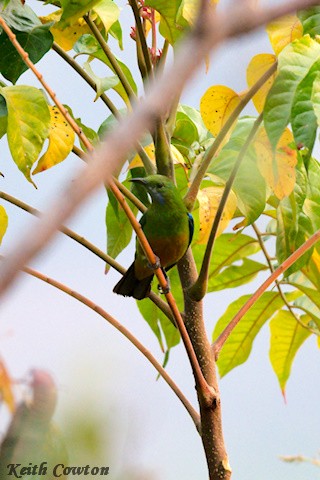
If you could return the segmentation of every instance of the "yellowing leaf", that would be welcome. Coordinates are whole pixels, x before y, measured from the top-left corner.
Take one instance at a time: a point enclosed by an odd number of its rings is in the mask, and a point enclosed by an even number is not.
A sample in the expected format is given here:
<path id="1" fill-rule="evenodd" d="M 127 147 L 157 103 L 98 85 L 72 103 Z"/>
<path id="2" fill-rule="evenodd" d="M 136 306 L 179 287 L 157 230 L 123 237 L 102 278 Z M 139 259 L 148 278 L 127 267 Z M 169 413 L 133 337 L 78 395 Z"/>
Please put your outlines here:
<path id="1" fill-rule="evenodd" d="M 233 111 L 240 101 L 240 97 L 238 94 L 228 87 L 220 85 L 216 85 L 209 88 L 202 97 L 200 103 L 200 112 L 204 123 L 208 130 L 215 136 L 217 135 Z"/>
<path id="2" fill-rule="evenodd" d="M 72 24 L 66 27 L 62 30 L 54 25 L 50 28 L 50 30 L 54 37 L 55 42 L 64 50 L 67 51 L 71 50 L 76 41 L 83 35 L 91 33 L 91 31 L 87 24 L 83 18 L 79 18 Z M 60 20 L 62 12 L 61 9 L 53 12 L 45 17 L 41 17 L 40 19 L 42 23 L 53 22 L 57 22 Z"/>
<path id="3" fill-rule="evenodd" d="M 120 12 L 119 8 L 113 0 L 102 0 L 93 7 L 93 11 L 97 14 L 102 22 L 106 32 L 108 32 L 112 25 L 118 20 Z"/>
<path id="4" fill-rule="evenodd" d="M 0 245 L 1 243 L 8 226 L 8 217 L 6 211 L 4 207 L 0 205 Z"/>
<path id="5" fill-rule="evenodd" d="M 180 164 L 185 167 L 185 163 L 183 155 L 180 152 L 174 145 L 171 145 L 171 152 L 174 165 L 175 164 Z M 154 164 L 156 163 L 155 156 L 155 148 L 153 143 L 145 147 L 144 148 L 150 159 Z M 143 166 L 143 163 L 138 153 L 137 153 L 132 160 L 129 165 L 129 169 L 133 169 L 134 168 Z"/>
<path id="6" fill-rule="evenodd" d="M 252 58 L 247 68 L 247 84 L 251 88 L 276 61 L 275 55 L 269 54 L 258 54 Z M 263 85 L 256 94 L 252 98 L 254 104 L 258 112 L 261 113 L 263 110 L 266 98 L 267 95 L 273 83 L 276 73 L 274 73 Z"/>
<path id="7" fill-rule="evenodd" d="M 272 366 L 277 376 L 281 389 L 284 395 L 286 383 L 290 374 L 292 363 L 298 350 L 306 339 L 310 336 L 311 332 L 298 323 L 289 311 L 280 310 L 273 318 L 270 323 L 271 337 L 270 358 Z"/>
<path id="8" fill-rule="evenodd" d="M 266 29 L 269 37 L 270 42 L 275 53 L 278 56 L 281 51 L 289 44 L 294 40 L 303 37 L 303 29 L 302 25 L 300 21 L 296 15 L 288 15 L 283 17 L 282 17 L 267 25 Z"/>
<path id="9" fill-rule="evenodd" d="M 16 85 L 0 88 L 0 91 L 6 101 L 8 113 L 8 120 L 7 135 L 10 151 L 13 159 L 28 181 L 32 182 L 30 174 L 30 170 L 36 161 L 43 147 L 44 142 L 48 136 L 50 123 L 50 113 L 46 99 L 42 91 L 34 87 L 21 85 Z"/>
<path id="10" fill-rule="evenodd" d="M 200 227 L 198 243 L 201 244 L 205 244 L 208 240 L 216 213 L 225 187 L 216 186 L 208 187 L 198 191 L 199 211 L 199 217 Z M 232 218 L 237 206 L 237 201 L 236 196 L 233 191 L 231 191 L 224 209 L 217 232 L 217 236 L 223 232 Z"/>
<path id="11" fill-rule="evenodd" d="M 12 381 L 2 360 L 0 360 L 0 398 L 4 401 L 11 412 L 13 412 L 15 408 L 15 402 L 12 387 Z"/>
<path id="12" fill-rule="evenodd" d="M 33 173 L 34 174 L 44 171 L 61 162 L 68 156 L 72 149 L 74 142 L 75 135 L 72 129 L 56 106 L 49 107 L 51 118 L 49 138 L 49 145 L 47 150 L 43 156 L 40 159 Z"/>
<path id="13" fill-rule="evenodd" d="M 297 163 L 297 154 L 296 150 L 292 149 L 290 145 L 293 141 L 293 137 L 292 132 L 288 129 L 285 130 L 278 143 L 275 154 L 274 153 L 266 132 L 264 128 L 261 128 L 254 142 L 254 146 L 258 157 L 258 167 L 267 184 L 273 191 L 277 198 L 281 199 L 290 194 L 294 188 L 296 176 L 295 175 L 295 167 Z"/>

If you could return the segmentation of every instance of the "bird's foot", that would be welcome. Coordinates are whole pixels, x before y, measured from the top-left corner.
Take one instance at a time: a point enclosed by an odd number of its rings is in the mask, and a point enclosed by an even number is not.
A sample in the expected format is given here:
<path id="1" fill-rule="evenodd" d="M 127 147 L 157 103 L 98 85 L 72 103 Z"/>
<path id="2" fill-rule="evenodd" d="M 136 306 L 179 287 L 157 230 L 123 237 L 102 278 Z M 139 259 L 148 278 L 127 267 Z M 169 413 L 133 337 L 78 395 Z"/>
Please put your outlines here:
<path id="1" fill-rule="evenodd" d="M 161 265 L 159 257 L 155 256 L 156 260 L 155 263 L 151 264 L 152 263 L 148 263 L 149 268 L 152 270 L 156 270 L 161 267 Z"/>

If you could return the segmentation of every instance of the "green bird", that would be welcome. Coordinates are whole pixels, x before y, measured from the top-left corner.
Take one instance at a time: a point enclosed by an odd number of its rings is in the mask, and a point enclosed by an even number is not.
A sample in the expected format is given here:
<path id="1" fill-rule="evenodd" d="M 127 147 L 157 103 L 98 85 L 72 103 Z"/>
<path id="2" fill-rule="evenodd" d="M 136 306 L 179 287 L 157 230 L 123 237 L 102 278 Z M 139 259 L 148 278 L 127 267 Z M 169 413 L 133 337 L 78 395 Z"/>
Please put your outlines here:
<path id="1" fill-rule="evenodd" d="M 143 231 L 153 251 L 158 258 L 165 273 L 179 261 L 187 251 L 192 239 L 194 227 L 193 218 L 188 212 L 178 190 L 174 185 L 169 178 L 161 175 L 152 175 L 144 178 L 133 178 L 131 181 L 137 182 L 143 186 L 151 197 L 152 203 L 141 218 L 140 223 Z M 121 279 L 114 287 L 113 292 L 125 296 L 130 296 L 139 300 L 145 298 L 149 293 L 151 288 L 151 284 L 154 274 L 151 266 L 138 240 L 137 239 L 136 244 L 135 260 Z"/>

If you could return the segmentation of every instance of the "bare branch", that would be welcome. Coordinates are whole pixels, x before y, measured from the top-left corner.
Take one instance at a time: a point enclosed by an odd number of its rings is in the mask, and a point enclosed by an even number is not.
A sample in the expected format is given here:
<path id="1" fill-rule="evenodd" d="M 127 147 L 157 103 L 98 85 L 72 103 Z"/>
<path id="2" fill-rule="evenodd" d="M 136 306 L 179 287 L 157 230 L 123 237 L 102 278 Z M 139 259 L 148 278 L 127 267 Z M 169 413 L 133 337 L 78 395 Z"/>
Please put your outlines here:
<path id="1" fill-rule="evenodd" d="M 79 293 L 63 284 L 35 270 L 24 266 L 23 271 L 34 277 L 35 277 L 51 285 L 69 295 L 85 305 L 97 313 L 107 321 L 131 342 L 150 362 L 178 397 L 190 415 L 198 431 L 200 423 L 199 415 L 166 371 L 146 347 L 125 327 L 113 317 L 98 305 Z"/>

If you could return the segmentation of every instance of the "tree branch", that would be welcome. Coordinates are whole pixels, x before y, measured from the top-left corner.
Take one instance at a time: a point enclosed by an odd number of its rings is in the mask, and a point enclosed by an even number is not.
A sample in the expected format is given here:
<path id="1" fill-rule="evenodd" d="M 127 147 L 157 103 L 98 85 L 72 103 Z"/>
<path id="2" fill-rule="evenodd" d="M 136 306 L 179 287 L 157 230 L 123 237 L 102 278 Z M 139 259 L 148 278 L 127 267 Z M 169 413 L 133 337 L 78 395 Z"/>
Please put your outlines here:
<path id="1" fill-rule="evenodd" d="M 308 250 L 314 246 L 320 239 L 320 229 L 309 238 L 309 239 L 287 258 L 268 278 L 256 291 L 242 307 L 213 344 L 213 348 L 216 359 L 218 356 L 220 351 L 227 339 L 241 319 L 272 283 L 294 263 Z"/>
<path id="2" fill-rule="evenodd" d="M 191 417 L 198 431 L 200 428 L 199 415 L 195 410 L 179 388 L 166 371 L 159 363 L 151 353 L 131 332 L 113 317 L 98 305 L 79 293 L 63 284 L 35 270 L 25 266 L 22 271 L 45 282 L 74 298 L 98 314 L 107 321 L 131 342 L 149 361 L 155 368 L 161 376 L 166 382 L 176 395 L 184 406 Z"/>
<path id="3" fill-rule="evenodd" d="M 138 35 L 137 41 L 141 43 L 140 44 L 146 69 L 146 75 L 150 74 L 152 71 L 152 66 L 149 52 L 144 32 L 142 24 L 138 6 L 136 0 L 128 0 L 133 12 Z M 144 73 L 141 70 L 142 77 L 145 77 Z"/>
<path id="4" fill-rule="evenodd" d="M 261 124 L 264 116 L 261 113 L 254 123 L 249 135 L 241 149 L 226 184 L 216 213 L 207 244 L 199 275 L 197 280 L 191 288 L 189 293 L 192 298 L 197 301 L 201 300 L 205 296 L 207 289 L 210 264 L 211 257 L 215 239 L 223 212 L 235 178 L 243 159 Z"/>

